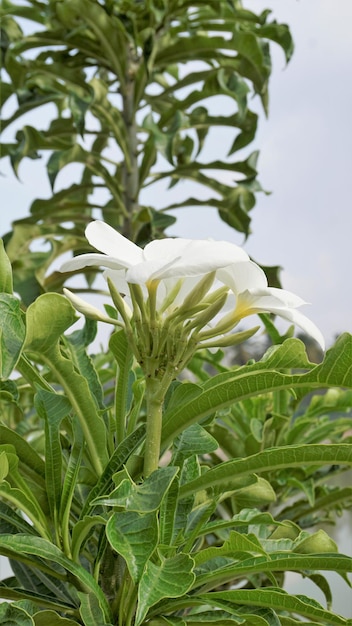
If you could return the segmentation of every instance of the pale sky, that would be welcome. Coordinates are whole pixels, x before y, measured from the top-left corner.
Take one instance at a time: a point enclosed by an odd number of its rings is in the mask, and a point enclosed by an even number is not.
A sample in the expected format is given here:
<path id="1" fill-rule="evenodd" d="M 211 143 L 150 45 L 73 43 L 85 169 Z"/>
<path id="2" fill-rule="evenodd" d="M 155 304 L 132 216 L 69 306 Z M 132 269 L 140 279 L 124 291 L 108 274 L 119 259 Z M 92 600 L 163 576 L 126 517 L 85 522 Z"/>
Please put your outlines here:
<path id="1" fill-rule="evenodd" d="M 178 212 L 179 219 L 169 234 L 187 237 L 226 239 L 242 245 L 257 262 L 266 265 L 281 265 L 283 286 L 295 292 L 311 304 L 301 310 L 320 327 L 329 346 L 336 334 L 346 331 L 352 332 L 352 306 L 351 279 L 352 257 L 350 239 L 352 229 L 350 181 L 352 174 L 352 38 L 350 34 L 352 19 L 352 0 L 246 0 L 245 6 L 259 11 L 271 6 L 275 19 L 290 24 L 296 47 L 291 63 L 286 67 L 283 54 L 278 46 L 273 46 L 274 71 L 270 87 L 270 108 L 268 120 L 261 114 L 258 134 L 255 143 L 244 150 L 243 157 L 256 148 L 260 150 L 259 179 L 265 189 L 272 192 L 269 196 L 259 194 L 252 215 L 252 234 L 247 241 L 221 221 L 214 209 L 183 209 Z M 15 179 L 7 162 L 1 162 L 1 170 L 6 176 L 1 179 L 2 211 L 0 215 L 0 235 L 8 231 L 11 220 L 26 217 L 32 198 L 49 196 L 50 190 L 44 167 L 39 162 L 26 159 L 20 166 L 21 183 Z M 60 175 L 67 185 L 69 173 L 67 168 Z M 158 195 L 152 189 L 148 200 L 152 203 Z M 217 133 L 213 142 L 221 142 L 221 134 Z M 253 107 L 260 111 L 260 104 L 253 101 Z M 11 127 L 4 135 L 4 141 L 9 138 Z M 24 123 L 34 123 L 28 117 Z M 176 186 L 174 199 L 179 192 Z"/>

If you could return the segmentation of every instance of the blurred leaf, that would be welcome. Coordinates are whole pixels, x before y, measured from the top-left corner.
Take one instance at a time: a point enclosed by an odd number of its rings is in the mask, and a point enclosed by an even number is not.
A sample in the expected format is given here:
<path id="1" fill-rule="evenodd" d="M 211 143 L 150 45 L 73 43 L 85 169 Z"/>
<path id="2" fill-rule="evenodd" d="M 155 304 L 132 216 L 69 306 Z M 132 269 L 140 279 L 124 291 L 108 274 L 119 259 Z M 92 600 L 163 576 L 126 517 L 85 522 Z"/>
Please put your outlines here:
<path id="1" fill-rule="evenodd" d="M 12 604 L 4 603 L 0 603 L 0 623 L 7 626 L 34 626 L 35 623 L 29 614 L 23 609 Z"/>

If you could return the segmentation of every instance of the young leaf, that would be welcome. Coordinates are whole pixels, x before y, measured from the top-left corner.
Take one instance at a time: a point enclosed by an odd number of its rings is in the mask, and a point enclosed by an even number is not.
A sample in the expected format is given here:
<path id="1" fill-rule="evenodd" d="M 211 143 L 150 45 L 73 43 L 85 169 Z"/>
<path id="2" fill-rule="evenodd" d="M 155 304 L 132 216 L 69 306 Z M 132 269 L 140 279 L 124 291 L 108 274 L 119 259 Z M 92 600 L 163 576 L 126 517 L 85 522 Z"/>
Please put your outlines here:
<path id="1" fill-rule="evenodd" d="M 138 588 L 138 602 L 136 616 L 136 626 L 142 623 L 148 611 L 148 609 L 164 598 L 176 598 L 185 595 L 192 585 L 195 578 L 193 571 L 194 563 L 191 557 L 185 554 L 178 554 L 175 556 L 167 559 L 163 559 L 158 566 L 150 561 L 147 563 Z"/>
<path id="2" fill-rule="evenodd" d="M 125 559 L 128 569 L 132 579 L 136 583 L 140 580 L 145 566 L 157 546 L 159 534 L 157 518 L 155 512 L 141 514 L 131 511 L 123 511 L 118 513 L 114 513 L 107 523 L 106 530 L 107 537 L 112 548 Z"/>

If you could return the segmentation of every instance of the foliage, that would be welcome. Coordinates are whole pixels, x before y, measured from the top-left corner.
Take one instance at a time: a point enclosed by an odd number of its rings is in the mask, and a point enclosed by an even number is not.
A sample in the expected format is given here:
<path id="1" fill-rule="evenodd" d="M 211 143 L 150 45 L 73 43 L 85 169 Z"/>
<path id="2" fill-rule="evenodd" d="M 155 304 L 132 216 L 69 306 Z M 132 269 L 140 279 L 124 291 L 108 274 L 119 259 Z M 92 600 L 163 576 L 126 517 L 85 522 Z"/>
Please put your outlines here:
<path id="1" fill-rule="evenodd" d="M 48 153 L 46 164 L 49 180 L 55 191 L 49 198 L 36 198 L 30 209 L 30 216 L 17 221 L 7 239 L 7 252 L 13 264 L 16 288 L 27 305 L 43 291 L 60 289 L 65 276 L 46 272 L 54 259 L 65 252 L 88 250 L 83 230 L 93 216 L 98 216 L 129 238 L 141 244 L 162 236 L 175 219 L 170 210 L 189 206 L 214 207 L 224 221 L 247 236 L 250 229 L 250 213 L 255 201 L 255 193 L 261 189 L 256 176 L 257 152 L 235 158 L 254 139 L 258 115 L 249 108 L 248 100 L 254 94 L 258 94 L 266 112 L 268 104 L 268 83 L 271 71 L 269 42 L 279 43 L 288 61 L 293 47 L 288 27 L 269 20 L 269 10 L 258 15 L 242 8 L 238 1 L 157 0 L 135 1 L 62 0 L 15 2 L 3 0 L 1 6 L 2 49 L 6 73 L 2 86 L 2 105 L 17 99 L 15 110 L 2 121 L 3 131 L 23 118 L 25 124 L 8 143 L 2 143 L 1 155 L 9 158 L 17 176 L 23 158 L 37 159 Z M 80 164 L 74 170 L 75 182 L 65 188 L 57 188 L 56 180 L 64 167 Z M 174 188 L 183 180 L 193 181 L 194 197 L 186 197 L 181 185 L 177 203 Z M 169 187 L 171 198 L 167 206 L 157 206 L 155 198 L 166 183 Z M 223 139 L 218 156 L 209 150 L 208 140 L 216 131 Z M 33 253 L 33 242 L 43 238 L 50 243 L 50 251 Z M 27 124 L 28 114 L 37 112 L 48 117 L 48 127 L 44 127 L 41 118 L 33 125 Z M 221 106 L 223 114 L 214 113 Z"/>
<path id="2" fill-rule="evenodd" d="M 142 369 L 134 362 L 123 329 L 111 334 L 109 351 L 88 357 L 87 348 L 94 339 L 96 322 L 87 320 L 84 329 L 68 332 L 77 317 L 67 298 L 53 292 L 40 296 L 23 314 L 11 289 L 10 266 L 3 252 L 1 305 L 4 312 L 1 339 L 3 371 L 0 396 L 2 415 L 0 455 L 0 554 L 9 557 L 15 576 L 1 582 L 0 596 L 13 602 L 0 604 L 0 623 L 34 626 L 49 624 L 63 626 L 143 625 L 251 624 L 292 626 L 299 623 L 348 625 L 350 621 L 331 612 L 331 591 L 322 571 L 337 571 L 347 585 L 352 559 L 337 552 L 337 546 L 325 531 L 314 528 L 321 521 L 333 521 L 335 515 L 352 505 L 352 489 L 331 485 L 331 478 L 352 466 L 352 448 L 349 436 L 352 384 L 350 361 L 352 336 L 343 334 L 319 366 L 308 362 L 301 340 L 291 338 L 269 349 L 261 360 L 227 368 L 209 352 L 202 362 L 210 361 L 221 370 L 210 377 L 204 368 L 189 363 L 195 380 L 172 383 L 164 408 L 160 467 L 142 479 L 147 401 Z M 327 608 L 304 596 L 292 596 L 282 590 L 284 572 L 293 571 L 311 579 L 325 593 Z M 334 420 L 329 416 L 333 408 L 341 413 Z M 10 375 L 13 367 L 18 373 L 16 379 Z"/>

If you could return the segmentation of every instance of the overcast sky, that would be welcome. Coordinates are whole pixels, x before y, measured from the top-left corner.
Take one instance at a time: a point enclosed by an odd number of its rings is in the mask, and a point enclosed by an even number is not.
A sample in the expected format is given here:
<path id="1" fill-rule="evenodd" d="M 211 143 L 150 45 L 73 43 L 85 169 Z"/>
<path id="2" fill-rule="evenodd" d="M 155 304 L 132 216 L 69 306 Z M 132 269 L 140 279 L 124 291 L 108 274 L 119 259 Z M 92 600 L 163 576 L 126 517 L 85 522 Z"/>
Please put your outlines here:
<path id="1" fill-rule="evenodd" d="M 227 239 L 243 245 L 256 261 L 265 265 L 282 265 L 283 286 L 295 292 L 312 304 L 303 310 L 321 329 L 330 345 L 335 335 L 346 330 L 352 332 L 351 249 L 352 218 L 351 213 L 352 144 L 352 38 L 350 34 L 352 19 L 352 0 L 249 0 L 243 4 L 257 11 L 271 6 L 275 19 L 290 24 L 296 47 L 291 63 L 286 68 L 282 52 L 277 46 L 273 47 L 274 71 L 270 88 L 270 112 L 267 121 L 262 114 L 256 142 L 246 150 L 259 149 L 259 179 L 265 189 L 272 192 L 269 196 L 260 194 L 252 214 L 252 234 L 247 241 L 220 221 L 215 210 L 179 210 L 177 226 L 169 233 L 186 237 Z M 16 180 L 7 164 L 1 163 L 1 169 L 6 175 L 1 181 L 2 211 L 0 215 L 0 234 L 7 231 L 12 220 L 26 216 L 32 199 L 49 195 L 50 191 L 45 172 L 38 162 L 25 159 L 20 167 L 21 183 Z"/>

